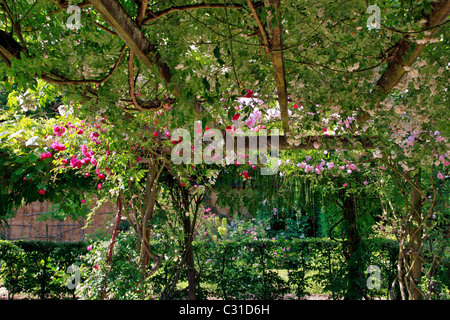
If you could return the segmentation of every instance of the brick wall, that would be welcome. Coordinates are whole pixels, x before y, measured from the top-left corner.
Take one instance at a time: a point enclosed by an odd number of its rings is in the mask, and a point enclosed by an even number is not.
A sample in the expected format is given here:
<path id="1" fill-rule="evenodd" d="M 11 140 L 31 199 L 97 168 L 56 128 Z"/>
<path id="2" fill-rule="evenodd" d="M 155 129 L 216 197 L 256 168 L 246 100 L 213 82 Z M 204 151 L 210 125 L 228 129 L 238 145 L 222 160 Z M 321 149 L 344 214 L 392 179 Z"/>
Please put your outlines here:
<path id="1" fill-rule="evenodd" d="M 85 220 L 80 218 L 77 222 L 70 219 L 63 221 L 59 221 L 54 219 L 48 220 L 39 219 L 41 214 L 52 210 L 52 203 L 48 202 L 36 202 L 18 209 L 15 216 L 7 221 L 8 223 L 6 230 L 0 230 L 0 238 L 5 238 L 8 240 L 35 240 L 61 242 L 73 242 L 85 240 L 88 237 L 97 233 L 110 233 L 112 229 L 111 223 L 115 216 L 116 212 L 116 205 L 109 203 L 103 204 L 97 211 L 87 226 Z M 230 221 L 229 208 L 221 208 L 216 204 L 217 198 L 217 193 L 213 191 L 205 202 L 205 205 L 213 208 L 214 213 L 224 216 Z M 241 214 L 246 214 L 245 209 Z"/>
<path id="2" fill-rule="evenodd" d="M 87 235 L 92 235 L 98 232 L 110 232 L 111 228 L 110 224 L 115 215 L 115 205 L 107 204 L 102 205 L 93 217 L 88 226 L 86 226 L 86 220 L 80 218 L 77 222 L 70 219 L 63 221 L 59 221 L 54 219 L 48 220 L 39 220 L 41 213 L 50 212 L 52 203 L 48 202 L 36 202 L 29 205 L 24 206 L 16 211 L 16 215 L 7 221 L 8 225 L 4 231 L 4 237 L 9 240 L 35 240 L 61 242 L 72 242 L 85 240 Z"/>

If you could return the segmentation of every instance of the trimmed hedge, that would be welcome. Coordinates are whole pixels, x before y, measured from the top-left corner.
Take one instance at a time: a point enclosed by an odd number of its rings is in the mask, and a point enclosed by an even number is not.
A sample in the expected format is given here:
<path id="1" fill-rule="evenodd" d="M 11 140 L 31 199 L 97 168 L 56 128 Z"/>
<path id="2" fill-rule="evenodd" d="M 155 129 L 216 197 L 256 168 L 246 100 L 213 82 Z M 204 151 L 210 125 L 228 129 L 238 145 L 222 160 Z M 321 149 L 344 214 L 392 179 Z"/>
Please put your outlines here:
<path id="1" fill-rule="evenodd" d="M 224 299 L 277 299 L 282 298 L 284 294 L 293 294 L 298 297 L 310 294 L 313 286 L 322 293 L 328 294 L 334 298 L 351 297 L 351 280 L 348 275 L 349 265 L 344 261 L 341 244 L 325 239 L 296 239 L 281 241 L 261 240 L 241 242 L 234 242 L 224 241 L 217 244 L 211 244 L 197 243 L 195 250 L 198 254 L 203 253 L 203 256 L 197 255 L 203 261 L 200 284 L 202 288 L 208 283 L 207 295 L 212 295 Z M 379 267 L 381 279 L 380 289 L 370 290 L 364 290 L 367 297 L 380 297 L 389 295 L 390 286 L 396 274 L 396 266 L 398 251 L 398 244 L 393 241 L 388 241 L 381 239 L 364 240 L 360 250 L 351 263 L 356 266 L 361 276 L 358 280 L 361 287 L 366 288 L 367 279 L 371 274 L 367 273 L 369 266 L 373 265 Z"/>
<path id="2" fill-rule="evenodd" d="M 0 279 L 3 285 L 8 291 L 8 297 L 13 299 L 15 294 L 20 293 L 27 293 L 37 296 L 41 299 L 54 298 L 62 298 L 72 294 L 74 292 L 67 287 L 67 280 L 69 276 L 66 272 L 68 267 L 77 261 L 78 258 L 81 254 L 86 252 L 86 243 L 82 242 L 70 243 L 59 243 L 36 241 L 10 241 L 0 240 L 0 259 L 1 263 L 0 274 Z"/>
<path id="3" fill-rule="evenodd" d="M 193 243 L 197 268 L 199 272 L 198 287 L 198 299 L 205 299 L 212 296 L 220 299 L 280 299 L 286 294 L 293 294 L 299 297 L 318 292 L 328 294 L 335 298 L 349 297 L 350 281 L 348 274 L 348 264 L 343 260 L 341 244 L 325 239 L 297 239 L 293 240 L 263 240 L 204 242 Z M 75 293 L 67 287 L 68 275 L 65 270 L 74 263 L 83 265 L 87 263 L 84 259 L 94 253 L 86 251 L 87 244 L 83 242 L 75 243 L 61 243 L 30 241 L 0 241 L 0 260 L 2 264 L 0 271 L 0 279 L 12 299 L 16 293 L 29 293 L 42 299 L 51 298 L 68 298 Z M 364 240 L 361 250 L 351 263 L 357 266 L 361 276 L 361 286 L 366 288 L 367 269 L 371 264 L 380 268 L 381 282 L 380 289 L 366 290 L 365 294 L 370 297 L 381 297 L 390 295 L 390 285 L 396 274 L 396 266 L 398 247 L 396 242 L 380 239 Z M 176 263 L 179 253 L 173 251 L 173 243 L 152 241 L 153 251 L 166 257 L 157 273 L 149 281 L 150 295 L 158 296 L 171 278 L 171 274 L 176 268 Z M 116 245 L 116 250 L 130 250 L 129 241 L 119 236 Z M 118 276 L 114 283 L 125 290 L 131 290 L 124 281 L 128 277 Z M 84 271 L 82 277 L 87 282 L 92 275 Z M 186 280 L 184 271 L 179 281 Z"/>

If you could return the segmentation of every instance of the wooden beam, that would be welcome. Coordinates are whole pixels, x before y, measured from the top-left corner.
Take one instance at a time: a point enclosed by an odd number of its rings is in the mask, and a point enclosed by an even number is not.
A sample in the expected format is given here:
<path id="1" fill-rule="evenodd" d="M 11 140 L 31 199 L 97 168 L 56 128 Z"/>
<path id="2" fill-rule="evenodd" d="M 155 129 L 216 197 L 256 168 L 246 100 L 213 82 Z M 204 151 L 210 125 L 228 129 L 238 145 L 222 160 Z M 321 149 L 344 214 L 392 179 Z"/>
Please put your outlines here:
<path id="1" fill-rule="evenodd" d="M 150 54 L 156 50 L 149 42 L 136 23 L 128 14 L 123 6 L 117 0 L 90 0 L 90 2 L 93 6 L 100 14 L 106 22 L 108 22 L 118 35 L 139 58 L 146 67 L 150 68 L 154 65 Z"/>
<path id="2" fill-rule="evenodd" d="M 357 136 L 351 137 L 327 135 L 308 136 L 302 137 L 300 142 L 297 144 L 290 144 L 286 137 L 277 135 L 271 136 L 268 133 L 267 138 L 267 150 L 353 150 L 357 149 L 372 150 L 376 148 L 376 142 L 380 139 L 376 137 L 365 137 Z M 255 144 L 250 143 L 248 136 L 244 139 L 234 136 L 232 140 L 228 140 L 232 143 L 228 145 L 225 132 L 223 136 L 224 145 L 223 146 L 224 150 L 231 150 L 238 151 L 237 147 L 238 139 L 242 139 L 243 143 L 243 148 L 247 151 L 260 149 L 258 136 L 258 142 Z M 158 149 L 160 153 L 169 154 L 172 152 L 172 147 L 162 147 Z"/>
<path id="3" fill-rule="evenodd" d="M 137 23 L 128 14 L 123 6 L 116 0 L 89 0 L 92 5 L 111 26 L 119 36 L 138 57 L 143 63 L 148 68 L 156 67 L 158 70 L 161 77 L 167 86 L 171 82 L 172 74 L 169 67 L 162 59 L 155 46 L 152 45 L 145 36 Z M 171 93 L 176 97 L 180 97 L 181 95 L 179 88 L 175 86 Z"/>
<path id="4" fill-rule="evenodd" d="M 376 138 L 365 138 L 356 136 L 351 138 L 349 137 L 327 135 L 307 136 L 303 137 L 295 144 L 291 144 L 286 136 L 270 136 L 268 133 L 267 140 L 267 148 L 270 149 L 272 148 L 282 150 L 339 150 L 344 149 L 348 150 L 360 148 L 365 149 L 374 149 Z M 253 150 L 254 145 L 250 145 L 248 137 L 245 140 L 245 150 Z M 238 138 L 234 137 L 233 145 L 236 146 Z M 226 142 L 224 148 L 227 149 Z"/>
<path id="5" fill-rule="evenodd" d="M 274 28 L 271 22 L 270 15 L 268 17 L 268 22 L 270 38 L 269 40 L 270 44 L 270 50 L 275 81 L 277 89 L 278 101 L 280 108 L 282 126 L 285 134 L 289 131 L 288 116 L 288 99 L 286 78 L 283 48 L 283 43 L 282 18 L 280 12 L 279 13 L 280 0 L 270 0 L 266 2 L 266 6 L 275 8 L 275 13 L 278 25 Z"/>

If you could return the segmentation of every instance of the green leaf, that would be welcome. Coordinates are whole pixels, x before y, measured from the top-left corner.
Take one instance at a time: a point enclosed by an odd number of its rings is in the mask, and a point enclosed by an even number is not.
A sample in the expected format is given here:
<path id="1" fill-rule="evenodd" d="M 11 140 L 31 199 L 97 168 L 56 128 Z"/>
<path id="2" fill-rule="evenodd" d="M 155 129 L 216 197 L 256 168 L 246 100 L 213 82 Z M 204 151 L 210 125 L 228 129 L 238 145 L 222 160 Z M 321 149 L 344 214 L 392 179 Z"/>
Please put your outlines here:
<path id="1" fill-rule="evenodd" d="M 217 59 L 221 59 L 221 57 L 219 45 L 218 45 L 214 48 L 213 53 L 216 58 Z"/>
<path id="2" fill-rule="evenodd" d="M 208 122 L 208 118 L 207 117 L 203 117 L 202 120 L 202 129 L 204 132 L 207 122 Z"/>
<path id="3" fill-rule="evenodd" d="M 202 82 L 206 90 L 210 90 L 210 85 L 206 77 L 203 77 Z"/>
<path id="4" fill-rule="evenodd" d="M 39 172 L 40 171 L 45 167 L 45 162 L 43 161 L 41 161 L 36 164 L 36 168 Z M 47 158 L 46 160 L 48 160 Z"/>
<path id="5" fill-rule="evenodd" d="M 16 170 L 12 173 L 12 178 L 13 182 L 17 182 L 22 176 L 25 170 L 26 169 L 21 168 Z"/>
<path id="6" fill-rule="evenodd" d="M 231 120 L 234 115 L 235 115 L 236 111 L 234 107 L 230 107 L 228 111 L 227 117 Z"/>
<path id="7" fill-rule="evenodd" d="M 30 163 L 32 163 L 36 161 L 40 158 L 39 156 L 33 153 L 31 154 L 29 154 L 27 158 Z"/>

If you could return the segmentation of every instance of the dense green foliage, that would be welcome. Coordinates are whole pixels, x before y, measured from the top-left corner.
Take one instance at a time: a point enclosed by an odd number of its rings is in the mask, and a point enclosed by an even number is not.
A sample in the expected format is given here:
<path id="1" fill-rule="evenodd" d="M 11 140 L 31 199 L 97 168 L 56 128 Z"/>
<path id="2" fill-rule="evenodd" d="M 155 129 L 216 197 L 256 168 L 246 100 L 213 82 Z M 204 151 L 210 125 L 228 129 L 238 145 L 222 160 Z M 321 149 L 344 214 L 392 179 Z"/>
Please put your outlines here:
<path id="1" fill-rule="evenodd" d="M 285 296 L 293 298 L 324 293 L 335 299 L 348 297 L 351 290 L 348 275 L 348 266 L 343 259 L 341 244 L 327 239 L 314 238 L 274 240 L 265 238 L 264 230 L 258 222 L 242 222 L 228 228 L 224 234 L 211 227 L 214 223 L 202 227 L 211 234 L 202 236 L 194 244 L 198 274 L 198 294 L 200 299 L 212 298 L 229 299 L 279 299 Z M 105 263 L 110 240 L 95 240 L 89 243 L 56 243 L 31 241 L 1 242 L 0 249 L 2 258 L 1 281 L 12 297 L 19 293 L 29 293 L 40 298 L 75 297 L 83 299 L 100 299 L 104 290 L 106 298 L 115 299 L 160 298 L 173 284 L 174 273 L 179 266 L 180 253 L 170 238 L 164 237 L 152 241 L 151 247 L 165 256 L 158 273 L 144 281 L 139 271 L 138 258 L 136 254 L 136 237 L 128 230 L 118 236 L 111 263 Z M 366 298 L 378 298 L 399 299 L 398 291 L 391 286 L 396 274 L 396 264 L 398 257 L 398 245 L 393 241 L 373 238 L 365 241 L 360 251 L 350 263 L 357 265 L 361 275 L 359 281 L 365 284 L 371 275 L 369 265 L 380 267 L 380 287 L 365 292 Z M 442 299 L 449 296 L 448 269 L 450 258 L 445 256 L 435 278 L 439 297 Z M 72 263 L 80 267 L 81 281 L 74 292 L 67 288 L 68 276 L 67 269 Z M 179 299 L 185 297 L 186 276 L 182 272 L 171 299 Z M 216 241 L 211 235 L 217 235 Z"/>
<path id="2" fill-rule="evenodd" d="M 227 299 L 278 299 L 286 294 L 301 297 L 310 294 L 328 294 L 335 298 L 342 298 L 348 289 L 345 267 L 342 260 L 339 244 L 325 239 L 300 239 L 288 241 L 256 240 L 249 239 L 240 241 L 198 242 L 194 244 L 199 266 L 199 298 L 213 297 Z M 88 243 L 67 244 L 36 242 L 20 242 L 14 243 L 3 241 L 0 247 L 3 256 L 2 273 L 2 282 L 10 292 L 19 293 L 24 292 L 45 297 L 60 297 L 73 292 L 66 287 L 68 279 L 67 267 L 73 263 L 80 265 L 81 281 L 76 290 L 76 297 L 87 299 L 99 299 L 107 284 L 106 296 L 111 299 L 132 299 L 153 296 L 158 298 L 163 289 L 171 284 L 173 268 L 177 267 L 178 254 L 169 243 L 152 242 L 153 247 L 164 253 L 165 259 L 159 272 L 144 283 L 140 277 L 139 270 L 134 248 L 137 240 L 131 235 L 123 232 L 118 239 L 111 264 L 105 264 L 108 241 L 95 241 L 87 251 Z M 378 265 L 382 271 L 381 289 L 368 292 L 368 296 L 375 297 L 390 295 L 389 285 L 395 272 L 395 265 L 397 248 L 394 242 L 380 240 L 373 240 L 368 243 L 364 256 L 359 262 L 363 274 L 371 264 Z M 176 287 L 180 289 L 173 298 L 179 299 L 183 297 L 183 288 Z M 179 282 L 187 281 L 182 275 Z"/>
<path id="3" fill-rule="evenodd" d="M 67 286 L 69 275 L 66 274 L 68 267 L 75 263 L 80 255 L 86 250 L 86 246 L 84 242 L 72 243 L 59 243 L 32 241 L 17 241 L 13 242 L 0 240 L 0 259 L 1 263 L 0 273 L 0 277 L 2 284 L 8 291 L 8 296 L 14 299 L 14 294 L 23 293 L 28 293 L 41 299 L 70 297 L 74 291 L 69 290 Z"/>

